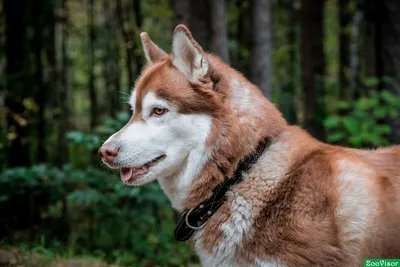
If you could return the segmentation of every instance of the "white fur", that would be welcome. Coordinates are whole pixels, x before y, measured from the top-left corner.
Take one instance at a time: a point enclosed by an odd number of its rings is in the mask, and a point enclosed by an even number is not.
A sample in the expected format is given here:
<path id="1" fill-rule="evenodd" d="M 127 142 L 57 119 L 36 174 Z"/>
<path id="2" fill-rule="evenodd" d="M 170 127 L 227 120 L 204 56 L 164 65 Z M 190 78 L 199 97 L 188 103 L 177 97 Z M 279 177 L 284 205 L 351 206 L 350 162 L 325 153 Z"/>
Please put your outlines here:
<path id="1" fill-rule="evenodd" d="M 231 99 L 231 103 L 233 108 L 239 110 L 245 109 L 249 107 L 250 103 L 250 100 L 249 89 L 245 84 L 241 83 L 236 79 L 232 78 L 230 85 L 230 88 L 232 88 Z"/>
<path id="2" fill-rule="evenodd" d="M 184 115 L 192 119 L 192 124 L 186 126 L 188 130 L 192 131 L 194 136 L 199 140 L 196 147 L 190 151 L 182 166 L 181 170 L 177 173 L 175 173 L 169 177 L 160 177 L 158 180 L 163 190 L 166 194 L 171 202 L 172 206 L 176 209 L 181 211 L 183 208 L 182 203 L 187 197 L 190 190 L 190 186 L 195 178 L 198 176 L 204 165 L 207 161 L 209 157 L 209 153 L 204 145 L 210 131 L 212 122 L 212 117 L 205 115 Z"/>
<path id="3" fill-rule="evenodd" d="M 131 109 L 133 113 L 135 112 L 136 100 L 136 89 L 134 89 L 131 94 L 131 96 L 129 100 L 129 103 L 131 107 Z"/>
<path id="4" fill-rule="evenodd" d="M 256 260 L 256 264 L 252 266 L 263 267 L 284 267 L 287 265 L 285 265 L 280 262 L 275 260 L 271 260 L 265 261 L 266 260 L 261 260 L 257 258 Z"/>
<path id="5" fill-rule="evenodd" d="M 229 198 L 227 203 L 230 203 L 231 217 L 220 226 L 225 236 L 222 240 L 213 250 L 211 254 L 202 249 L 202 235 L 203 231 L 199 231 L 194 237 L 195 247 L 203 266 L 250 266 L 248 265 L 241 265 L 237 263 L 235 258 L 236 246 L 240 244 L 245 236 L 251 238 L 254 218 L 259 214 L 263 207 L 260 203 L 264 203 L 266 195 L 271 195 L 265 192 L 272 192 L 281 181 L 287 171 L 288 151 L 291 149 L 280 142 L 274 142 L 269 147 L 267 151 L 261 156 L 259 160 L 248 173 L 244 175 L 244 178 L 240 185 L 245 187 L 246 189 L 243 195 L 239 194 L 235 189 L 229 193 Z M 258 259 L 252 266 L 283 267 L 284 265 L 275 260 Z M 219 217 L 218 211 L 214 216 Z"/>
<path id="6" fill-rule="evenodd" d="M 253 219 L 251 211 L 252 211 L 252 206 L 249 200 L 238 194 L 233 191 L 232 194 L 235 195 L 233 202 L 232 200 L 231 209 L 232 215 L 230 220 L 222 224 L 221 228 L 225 234 L 225 243 L 226 241 L 225 247 L 230 246 L 232 247 L 240 243 L 245 235 L 249 234 L 251 227 L 253 223 Z"/>
<path id="7" fill-rule="evenodd" d="M 252 94 L 251 88 L 247 82 L 243 81 L 237 79 L 232 77 L 230 84 L 230 88 L 232 89 L 231 96 L 231 104 L 233 109 L 238 115 L 241 123 L 247 124 L 256 129 L 260 127 L 255 123 L 255 119 L 258 118 L 264 119 L 264 113 L 259 111 L 263 109 L 262 106 L 263 102 L 259 97 Z"/>
<path id="8" fill-rule="evenodd" d="M 128 125 L 109 138 L 106 142 L 114 141 L 120 145 L 119 153 L 114 162 L 120 166 L 125 167 L 139 167 L 157 157 L 165 154 L 166 158 L 154 166 L 149 169 L 148 173 L 131 184 L 132 185 L 141 185 L 149 182 L 158 179 L 167 196 L 169 197 L 173 206 L 177 209 L 182 209 L 182 202 L 186 197 L 191 183 L 197 175 L 208 158 L 208 154 L 204 146 L 206 140 L 209 134 L 212 122 L 212 118 L 208 115 L 196 114 L 180 114 L 168 101 L 158 98 L 154 93 L 150 92 L 145 95 L 142 101 L 142 118 Z M 151 116 L 152 110 L 156 107 L 168 109 L 168 112 L 161 116 Z M 135 109 L 136 95 L 134 90 L 130 101 L 133 110 Z"/>
<path id="9" fill-rule="evenodd" d="M 232 197 L 231 208 L 232 215 L 230 219 L 221 225 L 221 228 L 225 236 L 222 242 L 218 246 L 214 247 L 212 255 L 211 255 L 201 250 L 201 235 L 195 236 L 195 247 L 198 252 L 203 266 L 237 266 L 235 262 L 236 245 L 240 243 L 245 235 L 252 233 L 250 232 L 253 222 L 251 203 L 242 196 L 234 191 L 229 193 L 230 197 Z M 214 215 L 218 217 L 218 214 Z"/>
<path id="10" fill-rule="evenodd" d="M 375 175 L 373 170 L 364 164 L 360 163 L 355 163 L 345 160 L 340 160 L 338 164 L 339 175 L 336 178 L 338 182 L 338 186 L 340 197 L 340 202 L 337 208 L 336 213 L 339 219 L 343 220 L 340 235 L 343 239 L 343 243 L 345 246 L 345 251 L 355 257 L 358 255 L 360 248 L 360 242 L 367 237 L 366 234 L 372 225 L 373 219 L 377 213 L 378 205 L 377 201 L 370 192 L 374 185 L 372 181 L 367 177 L 372 177 Z"/>

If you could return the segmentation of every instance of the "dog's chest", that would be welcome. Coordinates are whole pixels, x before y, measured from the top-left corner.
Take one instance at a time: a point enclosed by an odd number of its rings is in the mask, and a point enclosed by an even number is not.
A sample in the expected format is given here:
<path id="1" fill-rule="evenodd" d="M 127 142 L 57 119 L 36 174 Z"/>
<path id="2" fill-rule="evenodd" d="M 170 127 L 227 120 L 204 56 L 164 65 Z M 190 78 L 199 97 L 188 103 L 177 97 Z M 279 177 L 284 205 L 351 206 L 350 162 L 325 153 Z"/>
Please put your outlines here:
<path id="1" fill-rule="evenodd" d="M 274 143 L 269 148 L 270 153 L 265 153 L 251 171 L 244 176 L 243 182 L 236 186 L 234 190 L 230 191 L 226 202 L 210 219 L 208 223 L 203 230 L 199 231 L 194 237 L 195 249 L 201 261 L 203 266 L 271 266 L 282 267 L 278 260 L 273 258 L 266 260 L 264 255 L 256 253 L 248 253 L 256 248 L 246 247 L 246 241 L 251 240 L 255 233 L 255 219 L 259 216 L 260 212 L 263 208 L 266 196 L 268 196 L 280 182 L 286 171 L 286 160 L 285 155 L 281 152 L 283 147 L 278 143 Z"/>
<path id="2" fill-rule="evenodd" d="M 251 237 L 252 233 L 253 223 L 252 204 L 242 196 L 232 191 L 229 203 L 214 215 L 222 221 L 225 220 L 222 224 L 218 221 L 210 222 L 210 224 L 214 223 L 220 225 L 216 230 L 212 225 L 198 232 L 193 239 L 195 245 L 195 249 L 203 266 L 207 266 L 211 267 L 216 266 L 220 267 L 250 266 L 283 267 L 278 261 L 267 261 L 255 258 L 253 262 L 241 263 L 241 255 L 244 249 L 243 244 L 243 239 Z"/>

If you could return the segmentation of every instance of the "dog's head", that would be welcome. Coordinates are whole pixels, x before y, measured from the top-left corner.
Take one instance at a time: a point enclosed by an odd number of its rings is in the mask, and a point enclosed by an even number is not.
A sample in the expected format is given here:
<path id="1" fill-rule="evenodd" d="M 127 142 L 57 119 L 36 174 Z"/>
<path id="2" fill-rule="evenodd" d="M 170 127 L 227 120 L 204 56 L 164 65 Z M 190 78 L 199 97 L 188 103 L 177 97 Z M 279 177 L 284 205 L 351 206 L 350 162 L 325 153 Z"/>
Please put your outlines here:
<path id="1" fill-rule="evenodd" d="M 151 41 L 146 33 L 140 34 L 146 58 L 148 63 L 131 94 L 130 103 L 132 110 L 132 116 L 129 122 L 120 130 L 109 138 L 98 151 L 103 160 L 109 167 L 119 168 L 122 181 L 129 185 L 141 185 L 158 178 L 165 178 L 176 174 L 182 171 L 192 154 L 206 153 L 204 147 L 211 130 L 213 118 L 220 112 L 222 96 L 213 89 L 213 83 L 210 78 L 210 72 L 209 59 L 184 25 L 179 25 L 175 30 L 173 40 L 171 56 L 167 54 Z"/>

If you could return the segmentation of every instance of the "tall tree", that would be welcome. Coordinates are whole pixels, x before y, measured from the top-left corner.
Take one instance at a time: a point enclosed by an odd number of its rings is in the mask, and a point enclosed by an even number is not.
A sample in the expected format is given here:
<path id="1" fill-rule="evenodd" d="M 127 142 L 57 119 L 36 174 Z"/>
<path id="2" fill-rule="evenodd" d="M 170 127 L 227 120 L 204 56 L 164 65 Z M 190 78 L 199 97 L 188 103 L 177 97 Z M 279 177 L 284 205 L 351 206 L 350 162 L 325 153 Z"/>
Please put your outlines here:
<path id="1" fill-rule="evenodd" d="M 109 5 L 113 3 L 107 0 L 103 0 L 104 27 L 103 42 L 104 40 L 103 48 L 104 46 L 103 61 L 103 76 L 108 97 L 106 102 L 108 103 L 107 109 L 110 116 L 115 116 L 117 111 L 119 108 L 119 100 L 120 84 L 120 80 L 119 51 L 118 42 L 119 40 L 115 30 L 117 27 L 115 12 L 114 6 Z"/>
<path id="2" fill-rule="evenodd" d="M 211 32 L 210 25 L 210 5 L 209 1 L 188 0 L 190 1 L 190 14 L 188 22 L 189 22 L 189 27 L 194 37 L 199 44 L 206 50 L 210 49 Z"/>
<path id="3" fill-rule="evenodd" d="M 189 25 L 190 7 L 190 1 L 186 0 L 170 0 L 170 5 L 173 11 L 174 15 L 174 24 L 176 25 L 180 24 Z"/>
<path id="4" fill-rule="evenodd" d="M 51 92 L 58 92 L 58 82 L 57 57 L 56 50 L 57 52 L 56 33 L 57 29 L 56 22 L 56 11 L 58 8 L 58 3 L 51 1 L 47 1 L 45 7 L 45 19 L 47 22 L 45 23 L 44 32 L 45 33 L 43 39 L 45 44 L 44 47 L 44 52 L 47 66 L 45 71 L 48 75 L 45 74 L 44 78 L 46 88 L 45 88 L 47 95 L 46 108 L 49 114 L 46 117 L 46 138 L 50 135 L 49 131 L 57 129 L 56 125 L 53 120 L 54 118 L 54 112 L 52 112 L 57 104 L 57 99 L 56 94 Z M 44 141 L 45 147 L 45 155 L 49 161 L 48 151 L 54 152 L 58 150 L 50 150 L 45 139 Z M 56 157 L 51 157 L 54 159 Z"/>
<path id="5" fill-rule="evenodd" d="M 229 56 L 228 33 L 228 29 L 226 11 L 226 0 L 215 0 L 211 2 L 211 11 L 212 45 L 212 52 L 217 55 L 225 62 L 229 64 Z"/>
<path id="6" fill-rule="evenodd" d="M 133 8 L 135 16 L 135 23 L 134 28 L 135 36 L 136 40 L 139 40 L 139 35 L 141 31 L 143 17 L 142 19 L 142 13 L 141 0 L 134 0 L 133 4 Z M 136 53 L 135 54 L 136 74 L 138 75 L 141 71 L 143 63 L 143 61 L 142 63 L 143 58 L 140 54 Z M 137 44 L 137 42 L 134 43 Z"/>
<path id="7" fill-rule="evenodd" d="M 378 3 L 378 7 L 376 11 L 379 19 L 380 20 L 377 27 L 377 36 L 381 43 L 376 47 L 379 49 L 378 54 L 377 75 L 382 78 L 381 80 L 380 89 L 386 89 L 391 91 L 396 96 L 400 97 L 400 20 L 400 2 L 396 0 L 385 0 Z M 387 121 L 392 129 L 392 133 L 390 137 L 390 141 L 397 144 L 400 144 L 400 116 L 396 116 L 395 118 L 388 118 Z M 390 78 L 389 82 L 386 78 L 386 77 Z"/>
<path id="8" fill-rule="evenodd" d="M 33 26 L 33 35 L 32 44 L 34 59 L 34 97 L 37 108 L 36 120 L 37 148 L 37 162 L 45 162 L 47 159 L 47 149 L 46 145 L 47 135 L 47 118 L 45 114 L 48 104 L 52 99 L 48 97 L 50 91 L 49 88 L 55 88 L 55 71 L 56 67 L 55 60 L 55 37 L 54 33 L 55 29 L 54 6 L 54 2 L 49 2 L 33 1 L 33 9 L 36 11 L 34 16 L 29 16 L 31 25 Z"/>
<path id="9" fill-rule="evenodd" d="M 360 49 L 359 49 L 361 41 L 361 26 L 363 18 L 363 14 L 362 10 L 361 5 L 362 0 L 356 0 L 356 6 L 352 21 L 351 33 L 350 50 L 350 67 L 351 71 L 350 80 L 350 88 L 351 98 L 355 98 L 359 95 L 360 67 Z"/>
<path id="10" fill-rule="evenodd" d="M 250 51 L 250 45 L 251 41 L 252 31 L 250 31 L 251 27 L 251 19 L 248 15 L 250 12 L 250 6 L 248 0 L 235 0 L 235 7 L 238 11 L 238 15 L 235 32 L 237 46 L 236 48 L 236 52 L 232 54 L 233 58 L 231 60 L 231 64 L 247 76 L 250 76 L 250 61 L 248 58 L 247 51 Z"/>
<path id="11" fill-rule="evenodd" d="M 69 34 L 68 30 L 69 20 L 69 15 L 67 3 L 67 0 L 60 0 L 58 16 L 60 24 L 59 25 L 58 31 L 60 38 L 60 45 L 61 51 L 59 65 L 59 81 L 57 97 L 57 104 L 60 109 L 58 116 L 57 138 L 58 148 L 59 153 L 57 153 L 57 157 L 56 161 L 58 165 L 62 165 L 67 159 L 67 146 L 65 140 L 65 134 L 68 130 L 70 125 L 69 93 L 68 72 L 69 66 L 68 62 L 69 60 L 67 51 L 68 49 L 68 40 Z"/>
<path id="12" fill-rule="evenodd" d="M 184 24 L 189 27 L 194 37 L 199 44 L 206 50 L 210 49 L 211 34 L 210 15 L 210 5 L 214 4 L 213 1 L 184 0 L 171 0 L 169 2 L 174 14 L 174 21 L 175 25 Z M 219 0 L 215 1 L 218 2 Z"/>
<path id="13" fill-rule="evenodd" d="M 352 16 L 350 9 L 351 1 L 345 0 L 338 0 L 339 10 L 339 25 L 340 29 L 339 40 L 339 48 L 340 52 L 339 57 L 339 82 L 340 86 L 339 91 L 339 98 L 342 100 L 349 100 L 350 95 L 348 94 L 350 85 L 350 51 L 350 28 L 351 24 Z"/>
<path id="14" fill-rule="evenodd" d="M 97 124 L 98 111 L 97 100 L 97 94 L 95 86 L 95 75 L 94 71 L 95 65 L 95 40 L 96 36 L 95 32 L 95 28 L 94 13 L 95 15 L 94 6 L 94 0 L 88 0 L 88 39 L 89 37 L 88 53 L 89 60 L 88 61 L 88 80 L 89 96 L 91 105 L 90 106 L 90 126 L 92 130 Z"/>
<path id="15" fill-rule="evenodd" d="M 128 87 L 133 86 L 134 82 L 134 72 L 133 68 L 134 56 L 134 43 L 132 39 L 134 37 L 133 34 L 126 25 L 126 20 L 124 15 L 128 9 L 124 6 L 123 8 L 122 4 L 121 0 L 117 0 L 116 3 L 116 13 L 119 25 L 119 28 L 122 34 L 123 39 L 124 43 L 124 47 L 126 55 L 126 68 L 128 76 Z"/>
<path id="16" fill-rule="evenodd" d="M 296 108 L 294 99 L 296 95 L 295 89 L 297 85 L 297 77 L 298 75 L 297 70 L 298 58 L 297 60 L 298 42 L 298 24 L 297 11 L 295 8 L 294 2 L 291 0 L 279 1 L 280 5 L 281 4 L 280 8 L 285 11 L 285 15 L 286 14 L 284 23 L 287 25 L 286 30 L 286 41 L 289 47 L 287 71 L 287 74 L 290 78 L 285 81 L 283 85 L 282 90 L 280 97 L 280 108 L 286 120 L 291 124 L 297 124 Z"/>
<path id="17" fill-rule="evenodd" d="M 377 51 L 380 44 L 379 43 L 377 35 L 377 28 L 378 24 L 377 17 L 378 16 L 376 12 L 377 8 L 378 2 L 374 0 L 365 0 L 364 11 L 364 49 L 363 53 L 364 57 L 364 75 L 367 77 L 377 77 L 377 62 L 378 58 Z"/>
<path id="18" fill-rule="evenodd" d="M 45 119 L 44 115 L 45 107 L 46 103 L 47 93 L 46 87 L 44 83 L 43 76 L 44 63 L 42 60 L 42 54 L 44 45 L 43 38 L 43 30 L 46 26 L 46 19 L 45 8 L 46 3 L 39 1 L 35 1 L 33 5 L 35 12 L 35 16 L 34 20 L 30 15 L 30 22 L 33 26 L 33 35 L 32 45 L 34 57 L 34 87 L 33 85 L 35 103 L 38 107 L 36 117 L 36 123 L 38 142 L 37 155 L 37 159 L 40 163 L 45 161 L 45 147 L 46 141 L 45 134 Z"/>
<path id="19" fill-rule="evenodd" d="M 271 28 L 270 0 L 251 0 L 252 14 L 252 22 L 251 29 L 252 33 L 251 54 L 251 62 L 250 69 L 252 81 L 256 84 L 267 98 L 272 99 L 272 51 Z"/>
<path id="20" fill-rule="evenodd" d="M 325 68 L 323 45 L 323 18 L 324 0 L 317 0 L 313 1 L 309 0 L 302 0 L 300 10 L 301 38 L 301 43 L 300 47 L 301 55 L 301 72 L 304 97 L 304 126 L 313 136 L 322 140 L 324 139 L 324 134 L 323 121 L 325 114 L 323 101 L 324 97 L 323 77 Z"/>
<path id="21" fill-rule="evenodd" d="M 26 88 L 31 88 L 32 82 L 29 71 L 29 54 L 27 50 L 28 36 L 28 24 L 27 17 L 29 8 L 27 0 L 21 0 L 19 1 L 4 1 L 5 25 L 6 23 L 5 36 L 5 47 L 6 63 L 5 74 L 7 79 L 6 84 L 5 106 L 7 107 L 7 114 L 6 116 L 8 129 L 8 140 L 7 155 L 9 167 L 20 166 L 26 166 L 30 164 L 30 155 L 28 129 L 29 123 L 26 110 L 24 106 L 23 101 L 33 93 Z"/>

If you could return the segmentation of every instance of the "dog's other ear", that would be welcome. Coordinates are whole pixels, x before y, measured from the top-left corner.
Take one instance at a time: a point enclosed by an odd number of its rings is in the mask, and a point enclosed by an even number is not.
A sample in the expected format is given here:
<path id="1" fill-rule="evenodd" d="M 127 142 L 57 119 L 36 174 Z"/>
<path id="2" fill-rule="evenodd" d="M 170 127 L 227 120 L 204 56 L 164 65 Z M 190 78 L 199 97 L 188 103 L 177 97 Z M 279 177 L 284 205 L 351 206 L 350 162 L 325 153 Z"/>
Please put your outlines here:
<path id="1" fill-rule="evenodd" d="M 161 58 L 167 55 L 167 54 L 154 43 L 151 40 L 149 36 L 146 32 L 142 32 L 140 35 L 141 40 L 146 59 L 147 59 L 148 64 L 151 64 L 157 62 Z"/>
<path id="2" fill-rule="evenodd" d="M 189 79 L 189 80 L 197 82 L 201 80 L 208 72 L 208 60 L 202 49 L 198 43 L 193 38 L 191 33 L 186 26 L 182 25 L 178 25 L 174 32 L 172 48 L 172 59 L 173 65 Z"/>

